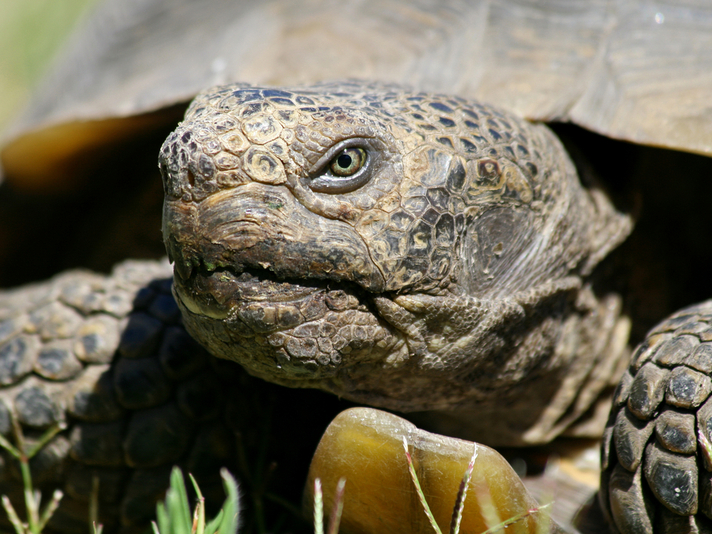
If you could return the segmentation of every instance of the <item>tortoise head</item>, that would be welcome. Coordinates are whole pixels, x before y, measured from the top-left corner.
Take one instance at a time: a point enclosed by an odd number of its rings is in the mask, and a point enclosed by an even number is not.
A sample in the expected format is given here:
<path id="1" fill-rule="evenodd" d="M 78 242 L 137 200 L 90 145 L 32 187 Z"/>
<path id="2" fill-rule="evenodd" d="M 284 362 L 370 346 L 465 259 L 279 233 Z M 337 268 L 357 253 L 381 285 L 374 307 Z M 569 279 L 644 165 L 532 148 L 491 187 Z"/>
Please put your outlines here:
<path id="1" fill-rule="evenodd" d="M 584 188 L 558 140 L 544 126 L 533 125 L 488 106 L 449 96 L 412 92 L 393 86 L 351 82 L 292 89 L 261 88 L 242 85 L 223 86 L 200 93 L 187 111 L 185 119 L 164 143 L 159 159 L 165 188 L 164 239 L 175 268 L 175 293 L 189 331 L 216 355 L 238 361 L 254 374 L 287 385 L 320 387 L 347 397 L 401 409 L 420 409 L 462 402 L 464 389 L 435 387 L 434 375 L 471 374 L 486 364 L 487 357 L 476 355 L 475 345 L 491 346 L 488 318 L 494 312 L 502 323 L 502 302 L 524 299 L 564 279 L 564 286 L 579 287 L 598 261 L 626 235 L 628 225 L 601 196 Z"/>

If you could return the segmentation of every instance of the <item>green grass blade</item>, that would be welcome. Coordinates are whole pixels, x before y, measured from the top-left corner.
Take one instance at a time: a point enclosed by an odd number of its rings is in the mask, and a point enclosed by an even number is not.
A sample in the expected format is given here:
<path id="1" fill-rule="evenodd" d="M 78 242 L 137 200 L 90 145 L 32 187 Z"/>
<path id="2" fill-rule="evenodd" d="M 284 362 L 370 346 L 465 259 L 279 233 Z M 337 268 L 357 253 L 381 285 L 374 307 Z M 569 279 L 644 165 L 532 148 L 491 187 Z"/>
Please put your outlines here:
<path id="1" fill-rule="evenodd" d="M 97 527 L 98 521 L 99 497 L 100 478 L 95 471 L 92 476 L 92 481 L 91 492 L 89 498 L 89 522 L 93 527 L 94 534 L 97 534 L 97 530 L 103 530 L 102 524 Z"/>
<path id="2" fill-rule="evenodd" d="M 494 533 L 504 529 L 510 525 L 514 523 L 518 522 L 527 517 L 536 513 L 538 513 L 550 507 L 554 503 L 550 503 L 528 510 L 517 515 L 489 528 L 481 534 L 494 534 Z"/>
<path id="3" fill-rule="evenodd" d="M 221 509 L 215 517 L 211 520 L 206 523 L 204 530 L 205 534 L 214 534 L 218 532 L 224 516 L 224 511 Z"/>
<path id="4" fill-rule="evenodd" d="M 240 512 L 239 491 L 237 482 L 227 469 L 222 468 L 220 472 L 223 482 L 224 489 L 227 496 L 222 508 L 223 515 L 218 532 L 220 534 L 235 534 L 239 526 Z"/>
<path id="5" fill-rule="evenodd" d="M 16 534 L 25 534 L 25 529 L 9 499 L 6 495 L 2 495 L 2 505 L 6 512 L 8 517 L 16 532 Z"/>
<path id="6" fill-rule="evenodd" d="M 422 506 L 429 520 L 431 525 L 437 534 L 443 534 L 437 523 L 427 502 L 416 473 L 414 467 L 411 455 L 410 454 L 405 436 L 403 436 L 403 444 L 410 474 L 416 488 L 416 491 Z"/>
<path id="7" fill-rule="evenodd" d="M 63 492 L 57 489 L 53 493 L 52 497 L 42 513 L 38 526 L 40 531 L 42 531 L 52 516 L 59 506 L 61 500 L 63 496 Z"/>
<path id="8" fill-rule="evenodd" d="M 22 454 L 19 449 L 15 447 L 0 433 L 0 446 L 6 450 L 14 457 L 20 461 Z"/>
<path id="9" fill-rule="evenodd" d="M 189 477 L 197 496 L 198 501 L 193 514 L 192 534 L 204 534 L 205 530 L 205 500 L 196 481 L 190 472 Z"/>
<path id="10" fill-rule="evenodd" d="M 39 499 L 37 494 L 33 489 L 29 463 L 27 457 L 23 454 L 20 460 L 20 467 L 23 480 L 25 505 L 27 510 L 28 528 L 29 531 L 36 534 L 39 532 L 38 526 L 39 522 Z M 21 450 L 24 450 L 24 444 Z"/>
<path id="11" fill-rule="evenodd" d="M 451 521 L 450 534 L 459 534 L 461 522 L 464 510 L 464 504 L 467 493 L 467 491 L 478 453 L 478 446 L 476 442 L 474 445 L 474 451 L 459 487 Z"/>
<path id="12" fill-rule="evenodd" d="M 171 527 L 169 515 L 163 502 L 158 502 L 157 505 L 156 514 L 157 530 L 162 534 L 171 534 Z"/>
<path id="13" fill-rule="evenodd" d="M 698 439 L 700 446 L 700 450 L 702 454 L 705 467 L 708 471 L 712 469 L 712 445 L 707 437 L 704 432 L 700 429 L 698 429 Z"/>
<path id="14" fill-rule="evenodd" d="M 178 467 L 174 467 L 171 473 L 170 482 L 170 487 L 167 492 L 165 501 L 170 523 L 169 531 L 162 534 L 191 534 L 192 526 L 192 516 L 188 500 L 184 478 L 181 471 Z"/>
<path id="15" fill-rule="evenodd" d="M 319 478 L 317 477 L 314 482 L 314 505 L 313 510 L 314 532 L 316 534 L 324 534 L 323 519 L 323 498 L 321 482 Z"/>
<path id="16" fill-rule="evenodd" d="M 537 534 L 550 534 L 552 525 L 551 510 L 548 509 L 553 505 L 553 500 L 545 505 L 540 506 L 536 509 L 529 512 L 533 513 L 537 513 L 541 512 L 543 516 L 540 521 L 538 521 L 536 530 Z"/>
<path id="17" fill-rule="evenodd" d="M 26 450 L 26 455 L 28 460 L 34 457 L 56 434 L 66 429 L 67 425 L 63 422 L 53 424 L 27 452 Z"/>

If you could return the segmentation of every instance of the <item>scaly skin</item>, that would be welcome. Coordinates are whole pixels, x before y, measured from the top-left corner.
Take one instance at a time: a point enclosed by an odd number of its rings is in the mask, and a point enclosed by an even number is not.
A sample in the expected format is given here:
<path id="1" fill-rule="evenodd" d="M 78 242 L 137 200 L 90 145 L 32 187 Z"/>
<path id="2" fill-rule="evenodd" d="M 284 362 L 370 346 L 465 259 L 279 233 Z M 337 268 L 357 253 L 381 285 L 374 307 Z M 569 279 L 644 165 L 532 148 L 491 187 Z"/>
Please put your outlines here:
<path id="1" fill-rule="evenodd" d="M 351 82 L 282 90 L 235 85 L 210 89 L 197 96 L 179 127 L 165 142 L 159 159 L 164 179 L 164 240 L 175 267 L 175 291 L 188 331 L 216 356 L 237 361 L 255 376 L 292 387 L 317 387 L 356 401 L 403 411 L 439 410 L 447 413 L 436 418 L 444 429 L 452 420 L 470 419 L 461 435 L 496 445 L 517 445 L 547 442 L 576 423 L 609 384 L 614 383 L 628 335 L 617 295 L 595 295 L 588 280 L 596 264 L 627 235 L 631 224 L 593 187 L 583 187 L 569 158 L 551 131 L 492 108 L 456 97 L 411 92 L 395 86 Z M 367 163 L 352 176 L 338 176 L 330 167 L 346 147 L 363 149 Z M 584 432 L 601 434 L 601 421 Z"/>
<path id="2" fill-rule="evenodd" d="M 712 301 L 707 301 L 678 312 L 652 329 L 645 340 L 636 350 L 615 394 L 613 408 L 603 439 L 600 501 L 610 520 L 623 533 L 652 532 L 672 532 L 677 533 L 712 532 L 712 398 L 712 379 Z"/>
<path id="3" fill-rule="evenodd" d="M 99 519 L 109 531 L 143 529 L 155 515 L 155 502 L 165 491 L 171 466 L 177 464 L 196 475 L 214 502 L 220 502 L 222 491 L 217 472 L 221 466 L 234 466 L 232 423 L 236 405 L 243 401 L 231 377 L 230 388 L 218 386 L 231 373 L 215 369 L 208 354 L 188 336 L 180 323 L 180 313 L 170 293 L 170 265 L 165 261 L 130 261 L 117 265 L 110 277 L 84 271 L 65 272 L 49 281 L 0 293 L 0 432 L 14 443 L 11 420 L 14 416 L 31 444 L 56 423 L 65 424 L 67 429 L 56 435 L 30 462 L 34 486 L 42 490 L 45 501 L 56 487 L 66 494 L 48 526 L 53 531 L 85 533 L 88 525 L 88 502 L 94 475 L 98 478 L 100 488 Z M 15 458 L 1 450 L 0 495 L 7 494 L 18 509 L 23 511 L 22 482 Z M 12 531 L 3 513 L 0 518 L 3 531 Z"/>

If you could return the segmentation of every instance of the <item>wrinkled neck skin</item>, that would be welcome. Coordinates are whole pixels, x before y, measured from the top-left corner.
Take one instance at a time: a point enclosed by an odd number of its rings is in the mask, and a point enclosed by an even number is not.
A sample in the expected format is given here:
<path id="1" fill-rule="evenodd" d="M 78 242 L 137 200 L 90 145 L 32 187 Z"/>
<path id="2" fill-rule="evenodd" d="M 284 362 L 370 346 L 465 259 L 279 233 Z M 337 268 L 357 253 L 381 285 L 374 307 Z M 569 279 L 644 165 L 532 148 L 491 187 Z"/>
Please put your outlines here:
<path id="1" fill-rule="evenodd" d="M 620 299 L 615 295 L 596 296 L 588 280 L 597 263 L 629 233 L 630 221 L 615 211 L 600 190 L 583 186 L 558 140 L 545 126 L 532 124 L 485 105 L 454 97 L 413 92 L 394 86 L 349 82 L 288 89 L 260 88 L 241 85 L 217 87 L 200 94 L 162 148 L 159 162 L 164 179 L 164 239 L 175 268 L 174 292 L 189 332 L 216 356 L 238 362 L 255 376 L 290 387 L 316 387 L 355 401 L 405 412 L 439 410 L 439 429 L 493 444 L 516 445 L 546 442 L 575 425 L 615 377 L 627 339 L 626 321 L 620 317 Z M 591 424 L 583 434 L 600 431 Z"/>

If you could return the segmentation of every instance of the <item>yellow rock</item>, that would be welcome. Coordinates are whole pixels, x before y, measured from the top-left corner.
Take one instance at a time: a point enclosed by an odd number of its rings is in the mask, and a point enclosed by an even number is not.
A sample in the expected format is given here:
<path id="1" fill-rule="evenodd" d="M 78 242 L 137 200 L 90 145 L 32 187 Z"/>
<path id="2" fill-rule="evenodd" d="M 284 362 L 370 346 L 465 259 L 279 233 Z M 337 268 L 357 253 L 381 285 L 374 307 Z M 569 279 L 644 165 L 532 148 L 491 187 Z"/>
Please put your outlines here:
<path id="1" fill-rule="evenodd" d="M 314 480 L 320 477 L 324 493 L 324 505 L 327 515 L 333 505 L 334 493 L 338 480 L 343 477 L 346 481 L 340 534 L 355 534 L 434 533 L 410 475 L 403 443 L 405 437 L 425 497 L 442 532 L 448 533 L 458 490 L 475 448 L 475 443 L 426 432 L 405 420 L 389 413 L 369 408 L 353 408 L 340 413 L 327 429 L 319 444 L 311 463 L 304 502 L 310 517 L 312 513 Z M 480 534 L 511 518 L 519 518 L 503 528 L 496 528 L 491 531 L 515 534 L 559 531 L 548 516 L 547 509 L 537 511 L 538 506 L 508 463 L 499 453 L 483 445 L 477 445 L 477 456 L 466 496 L 460 534 Z"/>

